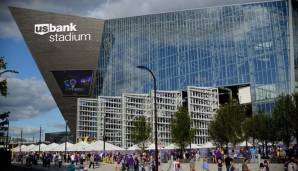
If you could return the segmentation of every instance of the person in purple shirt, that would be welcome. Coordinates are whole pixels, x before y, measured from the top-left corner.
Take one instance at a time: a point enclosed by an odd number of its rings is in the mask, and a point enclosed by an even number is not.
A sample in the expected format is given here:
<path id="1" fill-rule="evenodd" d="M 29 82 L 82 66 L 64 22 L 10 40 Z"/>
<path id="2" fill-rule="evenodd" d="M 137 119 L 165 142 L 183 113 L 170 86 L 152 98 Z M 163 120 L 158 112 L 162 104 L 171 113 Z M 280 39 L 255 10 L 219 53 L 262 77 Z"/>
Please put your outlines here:
<path id="1" fill-rule="evenodd" d="M 133 155 L 129 155 L 128 160 L 128 169 L 130 170 L 134 170 L 134 160 L 132 156 Z"/>
<path id="2" fill-rule="evenodd" d="M 219 148 L 217 148 L 216 152 L 215 150 L 216 162 L 218 159 L 222 159 L 222 155 Z"/>

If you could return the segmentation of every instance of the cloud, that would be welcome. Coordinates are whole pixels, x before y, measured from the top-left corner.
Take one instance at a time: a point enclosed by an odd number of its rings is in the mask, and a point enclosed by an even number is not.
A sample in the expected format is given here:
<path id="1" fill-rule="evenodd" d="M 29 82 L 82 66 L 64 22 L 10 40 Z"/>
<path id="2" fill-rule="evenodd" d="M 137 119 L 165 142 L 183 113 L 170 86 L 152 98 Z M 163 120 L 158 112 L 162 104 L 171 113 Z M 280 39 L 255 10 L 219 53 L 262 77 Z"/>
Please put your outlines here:
<path id="1" fill-rule="evenodd" d="M 104 3 L 100 6 L 96 6 L 96 8 L 88 10 L 87 16 L 92 16 L 98 18 L 108 19 L 115 18 L 142 15 L 152 14 L 166 12 L 181 10 L 199 8 L 213 6 L 227 5 L 234 4 L 253 2 L 263 1 L 265 0 L 224 0 L 226 1 L 220 0 L 161 0 L 163 1 L 157 0 L 123 0 L 119 1 L 113 1 L 106 3 Z"/>
<path id="2" fill-rule="evenodd" d="M 23 137 L 30 137 L 35 136 L 36 138 L 38 134 L 39 135 L 40 128 L 38 128 L 27 126 L 24 126 L 20 127 L 10 127 L 9 131 L 9 135 L 13 137 L 20 137 L 21 131 L 22 129 L 23 133 Z"/>
<path id="3" fill-rule="evenodd" d="M 10 116 L 10 120 L 16 121 L 16 120 L 32 118 L 50 111 L 56 107 L 56 105 L 52 97 L 49 93 L 49 91 L 46 85 L 43 81 L 34 79 L 29 79 L 7 78 L 8 86 L 8 93 L 7 97 L 0 96 L 0 112 L 4 112 L 9 111 L 11 112 Z"/>
<path id="4" fill-rule="evenodd" d="M 8 6 L 13 6 L 45 11 L 79 16 L 94 17 L 102 19 L 107 19 L 140 15 L 152 14 L 157 13 L 180 10 L 189 9 L 212 6 L 225 5 L 244 3 L 264 1 L 266 0 L 161 0 L 107 0 L 75 0 L 63 0 L 65 1 L 57 0 L 9 0 L 11 1 L 5 0 L 0 2 L 0 38 L 2 37 L 21 38 L 21 34 L 20 34 L 14 21 L 8 9 Z"/>
<path id="5" fill-rule="evenodd" d="M 64 131 L 65 127 L 65 123 L 48 123 L 47 126 L 53 128 L 63 129 Z"/>

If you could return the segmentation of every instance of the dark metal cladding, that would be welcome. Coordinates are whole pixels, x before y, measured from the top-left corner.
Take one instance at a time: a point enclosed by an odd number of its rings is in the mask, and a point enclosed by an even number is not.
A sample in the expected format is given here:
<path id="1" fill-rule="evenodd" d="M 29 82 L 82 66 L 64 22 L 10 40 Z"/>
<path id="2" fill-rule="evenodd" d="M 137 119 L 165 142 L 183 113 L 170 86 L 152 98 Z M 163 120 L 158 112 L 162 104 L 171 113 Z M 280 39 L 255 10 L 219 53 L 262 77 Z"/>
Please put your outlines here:
<path id="1" fill-rule="evenodd" d="M 20 30 L 43 77 L 62 114 L 65 120 L 67 120 L 72 134 L 75 134 L 76 129 L 77 101 L 78 95 L 70 96 L 65 96 L 65 95 L 59 86 L 57 81 L 53 75 L 53 71 L 86 70 L 91 70 L 95 72 L 97 68 L 102 31 L 103 31 L 104 21 L 99 19 L 80 17 L 33 10 L 13 7 L 10 7 L 10 10 L 13 15 Z M 43 35 L 35 34 L 34 31 L 35 24 L 67 25 L 71 23 L 75 25 L 76 31 L 68 32 L 57 32 L 47 33 Z M 71 33 L 75 35 L 90 34 L 90 40 L 72 41 L 58 41 L 50 42 L 50 35 L 66 35 Z M 94 89 L 95 79 L 95 74 L 93 74 L 93 81 L 90 89 Z M 91 92 L 83 97 L 93 97 L 93 91 L 89 91 Z"/>

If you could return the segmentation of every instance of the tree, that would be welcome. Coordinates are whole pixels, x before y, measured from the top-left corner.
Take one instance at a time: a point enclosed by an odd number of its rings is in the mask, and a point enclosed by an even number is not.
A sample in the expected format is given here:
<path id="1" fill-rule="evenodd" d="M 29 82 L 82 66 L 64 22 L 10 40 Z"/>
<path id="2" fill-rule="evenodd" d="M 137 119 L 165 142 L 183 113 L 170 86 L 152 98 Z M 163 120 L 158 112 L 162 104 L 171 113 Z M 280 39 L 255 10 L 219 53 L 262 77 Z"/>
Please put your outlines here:
<path id="1" fill-rule="evenodd" d="M 171 131 L 173 142 L 177 144 L 180 148 L 180 155 L 183 156 L 183 152 L 187 144 L 189 144 L 192 140 L 194 136 L 194 129 L 191 128 L 191 121 L 190 116 L 189 116 L 187 107 L 183 106 L 178 109 L 171 121 Z"/>
<path id="2" fill-rule="evenodd" d="M 282 140 L 284 142 L 288 145 L 290 144 L 292 136 L 294 132 L 294 130 L 291 124 L 291 116 L 293 115 L 295 106 L 293 102 L 292 97 L 289 95 L 282 95 L 278 97 L 272 114 L 274 124 L 278 129 L 276 132 L 276 136 L 278 140 Z"/>
<path id="3" fill-rule="evenodd" d="M 11 70 L 7 70 L 7 64 L 4 57 L 0 57 L 0 95 L 3 96 L 7 96 L 7 83 L 6 79 L 2 79 L 1 76 L 5 73 L 18 73 L 17 71 Z M 5 113 L 0 113 L 0 131 L 6 131 L 6 136 L 7 134 L 6 141 L 6 149 L 8 149 L 8 138 L 9 120 L 9 113 L 11 112 L 3 112 Z M 4 132 L 1 132 L 2 137 L 4 134 Z"/>
<path id="4" fill-rule="evenodd" d="M 18 73 L 17 71 L 11 70 L 7 70 L 6 67 L 7 69 L 7 64 L 4 57 L 0 57 L 0 76 L 1 76 L 5 73 Z M 6 79 L 0 79 L 0 93 L 2 96 L 6 96 L 7 94 L 7 83 Z"/>
<path id="5" fill-rule="evenodd" d="M 249 118 L 246 118 L 242 124 L 242 129 L 244 138 L 246 141 L 250 138 L 254 139 L 253 140 L 253 145 L 255 145 L 255 139 L 257 138 L 258 124 L 255 120 L 256 120 L 255 115 Z"/>
<path id="6" fill-rule="evenodd" d="M 289 117 L 291 117 L 290 122 L 291 120 L 291 125 L 294 129 L 294 135 L 296 139 L 296 142 L 298 142 L 298 125 L 297 127 L 298 119 L 298 92 L 294 92 L 296 93 L 292 93 L 294 94 L 292 95 L 295 107 L 294 108 L 294 112 L 290 114 L 292 115 Z"/>
<path id="7" fill-rule="evenodd" d="M 150 137 L 151 129 L 150 124 L 146 122 L 146 120 L 145 116 L 140 116 L 140 117 L 136 119 L 133 123 L 132 135 L 132 139 L 134 143 L 139 144 L 137 143 L 142 143 L 142 151 L 143 151 L 145 147 L 144 142 Z"/>
<path id="8" fill-rule="evenodd" d="M 216 143 L 221 145 L 222 146 L 229 143 L 229 139 L 228 139 L 226 131 L 227 131 L 226 126 L 227 128 L 226 124 L 227 122 L 224 116 L 221 111 L 218 111 L 217 115 L 216 115 L 214 120 L 211 121 L 209 125 L 209 130 L 208 128 L 210 139 L 211 139 Z M 221 110 L 220 108 L 219 110 Z"/>
<path id="9" fill-rule="evenodd" d="M 236 101 L 232 100 L 231 102 L 227 104 L 220 107 L 215 116 L 215 118 L 211 123 L 209 127 L 210 138 L 221 145 L 226 144 L 226 145 L 230 142 L 235 145 L 240 142 L 244 139 L 241 125 L 242 123 L 245 119 L 245 113 L 242 106 L 238 103 Z"/>
<path id="10" fill-rule="evenodd" d="M 268 142 L 274 142 L 275 136 L 275 128 L 273 124 L 273 120 L 271 116 L 270 115 L 265 113 L 259 112 L 259 113 L 253 116 L 256 128 L 257 128 L 256 134 L 256 138 L 261 141 L 262 141 L 263 147 L 263 149 L 265 144 L 266 157 L 268 157 Z"/>

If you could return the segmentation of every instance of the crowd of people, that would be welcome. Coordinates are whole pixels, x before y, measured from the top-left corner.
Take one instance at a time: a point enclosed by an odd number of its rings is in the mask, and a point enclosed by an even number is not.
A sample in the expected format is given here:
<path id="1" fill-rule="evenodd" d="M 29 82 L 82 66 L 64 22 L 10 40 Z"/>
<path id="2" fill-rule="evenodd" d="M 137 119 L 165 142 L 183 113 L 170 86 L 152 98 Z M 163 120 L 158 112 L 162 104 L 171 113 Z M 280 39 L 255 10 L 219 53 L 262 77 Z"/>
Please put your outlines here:
<path id="1" fill-rule="evenodd" d="M 252 168 L 249 167 L 249 163 L 253 163 L 258 166 L 258 171 L 270 171 L 269 161 L 275 159 L 284 163 L 284 171 L 297 171 L 297 147 L 292 147 L 285 150 L 280 147 L 270 147 L 268 150 L 268 159 L 264 160 L 261 160 L 262 155 L 266 157 L 264 150 L 260 148 L 251 147 L 249 148 L 241 148 L 237 150 L 227 150 L 224 148 L 209 149 L 201 150 L 188 150 L 181 154 L 179 150 L 161 150 L 159 153 L 158 163 L 168 163 L 168 160 L 172 162 L 169 166 L 168 170 L 181 171 L 182 169 L 181 161 L 188 161 L 190 171 L 195 171 L 199 162 L 199 170 L 210 171 L 209 166 L 211 162 L 216 165 L 219 171 L 227 170 L 225 171 L 236 171 L 240 165 L 242 170 L 243 171 L 252 171 Z M 53 167 L 60 168 L 64 165 L 66 165 L 68 171 L 93 169 L 101 167 L 101 163 L 105 163 L 114 164 L 115 171 L 155 171 L 155 165 L 154 150 L 152 151 L 139 152 L 133 151 L 109 152 L 105 153 L 101 152 L 67 152 L 65 155 L 64 152 L 40 152 L 42 153 L 34 152 L 18 152 L 13 159 L 29 167 L 40 164 L 43 167 Z"/>

